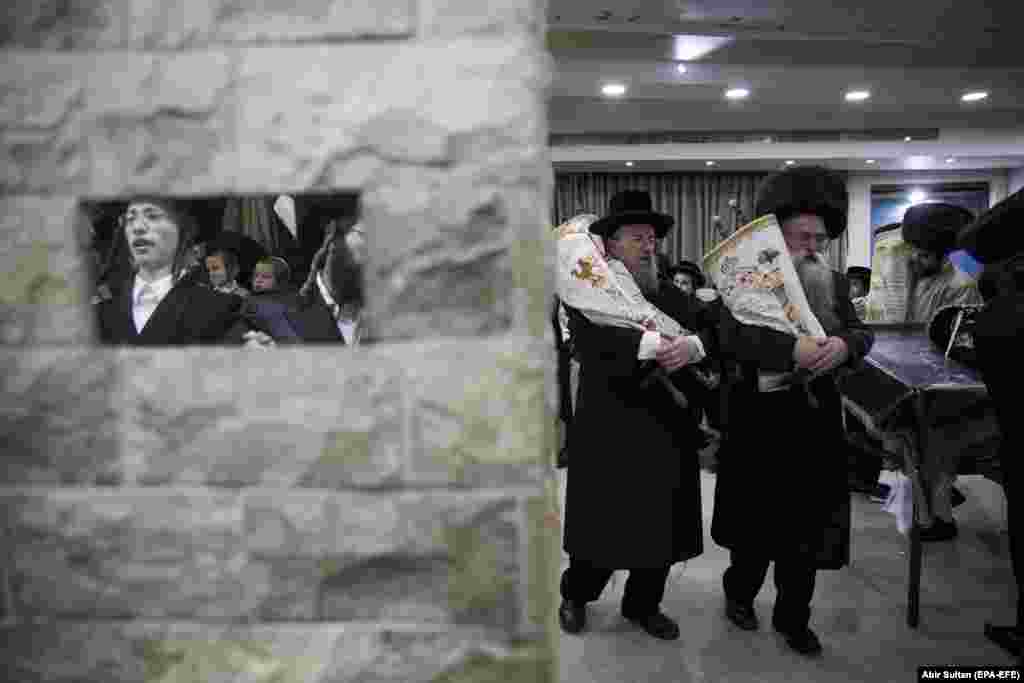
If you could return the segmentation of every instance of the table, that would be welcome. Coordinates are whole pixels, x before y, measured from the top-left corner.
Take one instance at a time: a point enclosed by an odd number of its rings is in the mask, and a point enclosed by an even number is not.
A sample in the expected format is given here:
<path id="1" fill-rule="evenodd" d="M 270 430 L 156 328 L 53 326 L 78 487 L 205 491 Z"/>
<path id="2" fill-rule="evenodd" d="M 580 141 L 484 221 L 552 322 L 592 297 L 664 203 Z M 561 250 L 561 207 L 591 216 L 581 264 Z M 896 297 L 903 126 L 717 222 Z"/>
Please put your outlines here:
<path id="1" fill-rule="evenodd" d="M 909 537 L 908 601 L 907 622 L 912 629 L 919 624 L 922 545 L 920 538 L 919 512 L 930 509 L 929 489 L 921 479 L 920 465 L 928 455 L 928 427 L 959 421 L 963 416 L 991 409 L 985 384 L 973 369 L 947 359 L 933 347 L 922 325 L 868 325 L 875 334 L 875 342 L 861 367 L 838 378 L 844 406 L 876 437 L 895 430 L 906 431 L 913 437 L 903 471 L 912 480 L 914 491 L 914 515 Z"/>

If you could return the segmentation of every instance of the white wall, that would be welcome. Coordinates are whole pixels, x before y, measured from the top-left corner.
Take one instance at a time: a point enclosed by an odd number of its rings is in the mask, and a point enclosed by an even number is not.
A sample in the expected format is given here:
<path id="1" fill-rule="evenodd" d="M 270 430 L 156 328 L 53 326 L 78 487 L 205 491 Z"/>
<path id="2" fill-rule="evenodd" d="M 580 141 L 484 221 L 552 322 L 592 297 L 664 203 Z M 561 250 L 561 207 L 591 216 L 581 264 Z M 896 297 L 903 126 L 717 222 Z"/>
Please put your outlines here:
<path id="1" fill-rule="evenodd" d="M 847 266 L 871 266 L 870 246 L 871 242 L 871 187 L 875 185 L 912 184 L 925 186 L 929 185 L 962 182 L 988 182 L 990 189 L 990 207 L 1007 197 L 1009 180 L 1007 172 L 1002 170 L 987 171 L 967 171 L 955 173 L 933 172 L 853 173 L 849 175 L 848 184 L 850 204 L 848 217 L 847 242 L 848 247 Z M 1017 174 L 1021 177 L 1023 169 L 1018 169 Z"/>
<path id="2" fill-rule="evenodd" d="M 1008 194 L 1012 194 L 1024 188 L 1024 166 L 1010 171 L 1009 173 L 1008 188 Z"/>

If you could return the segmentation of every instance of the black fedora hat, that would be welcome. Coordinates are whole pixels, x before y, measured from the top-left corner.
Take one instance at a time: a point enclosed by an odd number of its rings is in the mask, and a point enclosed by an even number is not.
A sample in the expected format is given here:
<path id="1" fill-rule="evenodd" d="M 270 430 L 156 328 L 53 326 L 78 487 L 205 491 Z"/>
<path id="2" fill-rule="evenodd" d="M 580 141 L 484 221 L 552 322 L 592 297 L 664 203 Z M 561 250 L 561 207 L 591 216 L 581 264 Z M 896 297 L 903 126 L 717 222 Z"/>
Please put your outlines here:
<path id="1" fill-rule="evenodd" d="M 846 230 L 849 199 L 845 179 L 839 174 L 823 166 L 793 166 L 768 178 L 759 189 L 755 204 L 755 212 L 758 217 L 773 213 L 780 223 L 793 216 L 803 213 L 816 215 L 823 219 L 828 237 L 835 239 Z"/>
<path id="2" fill-rule="evenodd" d="M 962 230 L 959 236 L 958 246 L 967 251 L 977 260 L 987 264 L 1006 259 L 1024 251 L 1024 189 L 1021 189 L 989 209 L 976 220 Z"/>
<path id="3" fill-rule="evenodd" d="M 591 233 L 606 238 L 610 238 L 621 225 L 651 225 L 654 229 L 657 238 L 662 239 L 674 224 L 674 220 L 671 216 L 653 211 L 651 195 L 647 192 L 642 190 L 625 190 L 617 193 L 609 200 L 608 214 L 592 224 L 589 229 Z"/>
<path id="4" fill-rule="evenodd" d="M 962 229 L 973 221 L 974 215 L 965 208 L 947 203 L 935 202 L 917 204 L 908 208 L 904 215 L 902 223 L 904 241 L 916 247 L 931 252 L 945 255 L 955 250 L 958 235 Z"/>
<path id="5" fill-rule="evenodd" d="M 689 274 L 693 280 L 695 288 L 700 288 L 704 286 L 705 282 L 705 277 L 702 271 L 694 262 L 686 260 L 682 260 L 670 270 L 673 277 L 676 273 L 682 273 Z"/>
<path id="6" fill-rule="evenodd" d="M 847 269 L 847 278 L 859 278 L 867 282 L 870 281 L 871 273 L 871 269 L 869 268 L 857 266 L 852 266 Z"/>

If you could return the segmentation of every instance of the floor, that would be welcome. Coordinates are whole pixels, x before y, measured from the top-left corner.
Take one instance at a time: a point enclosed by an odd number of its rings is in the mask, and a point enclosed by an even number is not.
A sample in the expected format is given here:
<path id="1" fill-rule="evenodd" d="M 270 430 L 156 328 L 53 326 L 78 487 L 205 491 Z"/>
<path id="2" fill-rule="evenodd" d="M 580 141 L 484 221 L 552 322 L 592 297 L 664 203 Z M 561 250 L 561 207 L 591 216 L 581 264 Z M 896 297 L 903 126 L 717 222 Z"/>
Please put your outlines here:
<path id="1" fill-rule="evenodd" d="M 988 483 L 977 477 L 961 477 L 957 485 L 969 499 L 954 511 L 961 531 L 956 541 L 926 544 L 923 562 L 920 625 L 915 631 L 906 625 L 907 541 L 897 530 L 894 517 L 862 494 L 853 494 L 852 565 L 838 571 L 819 572 L 810 624 L 825 645 L 822 658 L 806 659 L 790 651 L 768 623 L 775 593 L 771 572 L 754 606 L 762 623 L 760 631 L 742 632 L 724 618 L 720 579 L 729 557 L 709 536 L 714 489 L 714 473 L 702 471 L 702 490 L 705 530 L 705 552 L 671 577 L 661 609 L 681 625 L 682 639 L 671 642 L 657 641 L 622 619 L 618 612 L 625 573 L 617 572 L 599 600 L 589 605 L 587 630 L 581 635 L 560 634 L 560 673 L 562 682 L 584 683 L 780 681 L 849 682 L 916 682 L 918 665 L 1002 666 L 1014 664 L 1013 658 L 983 637 L 984 622 L 1013 623 L 1015 592 L 1006 536 L 991 515 L 991 496 L 979 495 Z M 558 470 L 563 494 L 567 470 Z M 896 474 L 884 472 L 882 482 Z"/>

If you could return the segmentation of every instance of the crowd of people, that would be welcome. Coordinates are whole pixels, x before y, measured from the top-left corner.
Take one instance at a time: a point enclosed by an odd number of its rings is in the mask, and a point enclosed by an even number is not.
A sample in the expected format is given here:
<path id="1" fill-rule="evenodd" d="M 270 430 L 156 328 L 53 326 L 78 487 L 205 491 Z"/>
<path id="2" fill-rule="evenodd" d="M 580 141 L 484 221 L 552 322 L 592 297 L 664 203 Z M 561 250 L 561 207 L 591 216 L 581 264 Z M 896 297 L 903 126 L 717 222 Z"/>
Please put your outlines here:
<path id="1" fill-rule="evenodd" d="M 836 273 L 822 256 L 825 246 L 847 230 L 848 198 L 843 179 L 821 167 L 792 167 L 769 178 L 757 193 L 756 216 L 774 214 L 809 307 L 824 330 L 824 336 L 792 335 L 765 326 L 740 323 L 695 262 L 666 263 L 658 248 L 674 220 L 653 210 L 648 193 L 628 190 L 612 197 L 605 215 L 589 225 L 590 233 L 600 238 L 609 261 L 623 265 L 648 302 L 688 331 L 671 339 L 655 331 L 607 325 L 557 299 L 553 323 L 558 347 L 561 414 L 566 436 L 558 464 L 566 467 L 564 546 L 570 561 L 561 578 L 560 626 L 573 635 L 587 628 L 587 604 L 597 599 L 616 569 L 629 571 L 620 608 L 623 616 L 657 639 L 678 639 L 679 627 L 660 607 L 671 566 L 703 553 L 698 451 L 707 443 L 700 430 L 712 425 L 719 441 L 711 532 L 713 541 L 731 552 L 722 579 L 725 618 L 743 631 L 760 628 L 753 604 L 772 562 L 777 593 L 771 623 L 793 650 L 808 657 L 822 653 L 822 644 L 809 625 L 817 571 L 843 568 L 850 560 L 850 488 L 881 498 L 886 493 L 878 481 L 883 453 L 898 452 L 899 444 L 882 442 L 865 449 L 853 449 L 839 387 L 842 374 L 855 372 L 874 344 L 874 332 L 863 320 L 864 300 L 871 296 L 871 270 L 859 266 Z M 966 232 L 984 234 L 974 257 L 989 262 L 1024 251 L 1020 237 L 996 233 L 999 227 L 1024 220 L 1021 191 L 978 220 L 962 208 L 936 202 L 910 207 L 900 225 L 910 250 L 906 324 L 925 325 L 944 307 L 986 305 L 976 347 L 1011 356 L 1010 338 L 1021 338 L 1021 256 L 988 268 L 989 298 L 983 301 L 976 282 L 953 269 L 948 257 Z M 932 517 L 920 520 L 922 541 L 949 541 L 957 535 L 952 513 L 957 454 L 969 444 L 970 429 L 926 460 Z M 1012 393 L 991 357 L 980 369 L 1000 409 L 1001 453 L 1006 462 L 1016 436 L 1005 431 Z M 986 628 L 991 638 L 1018 654 L 1024 639 L 1024 599 L 1018 626 Z M 660 372 L 690 401 L 682 410 L 672 387 L 648 378 Z M 1009 503 L 1011 534 L 1021 530 L 1019 505 Z M 1013 537 L 1014 566 L 1020 576 L 1024 543 Z M 1003 466 L 1008 500 L 1016 478 L 1014 464 Z M 698 367 L 705 367 L 712 382 L 693 382 Z"/>
<path id="2" fill-rule="evenodd" d="M 244 241 L 232 233 L 201 243 L 198 223 L 185 202 L 165 197 L 142 196 L 131 199 L 117 217 L 117 227 L 94 296 L 99 338 L 103 343 L 134 346 L 213 344 L 231 344 L 267 350 L 282 344 L 307 343 L 335 343 L 353 347 L 370 341 L 364 317 L 363 269 L 366 257 L 366 234 L 356 215 L 325 210 L 308 214 L 323 230 L 325 238 L 313 258 L 308 275 L 301 284 L 293 281 L 294 270 L 283 257 L 264 253 L 248 266 L 252 279 L 240 283 L 241 268 L 240 253 L 234 246 Z"/>

